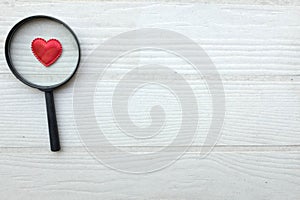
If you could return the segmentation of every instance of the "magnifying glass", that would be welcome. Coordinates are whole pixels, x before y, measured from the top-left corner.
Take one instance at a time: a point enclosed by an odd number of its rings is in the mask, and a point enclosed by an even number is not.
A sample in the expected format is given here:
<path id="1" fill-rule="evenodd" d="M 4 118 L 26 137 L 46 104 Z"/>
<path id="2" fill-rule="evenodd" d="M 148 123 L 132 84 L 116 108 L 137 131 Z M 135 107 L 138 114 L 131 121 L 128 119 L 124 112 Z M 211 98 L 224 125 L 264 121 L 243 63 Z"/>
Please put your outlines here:
<path id="1" fill-rule="evenodd" d="M 69 81 L 75 73 L 79 65 L 80 59 L 80 49 L 79 42 L 74 32 L 63 22 L 53 17 L 39 15 L 26 18 L 17 23 L 10 31 L 7 37 L 5 45 L 5 54 L 8 65 L 13 74 L 22 82 L 27 85 L 45 92 L 50 142 L 51 151 L 60 151 L 60 146 L 59 137 L 54 103 L 53 90 Z"/>

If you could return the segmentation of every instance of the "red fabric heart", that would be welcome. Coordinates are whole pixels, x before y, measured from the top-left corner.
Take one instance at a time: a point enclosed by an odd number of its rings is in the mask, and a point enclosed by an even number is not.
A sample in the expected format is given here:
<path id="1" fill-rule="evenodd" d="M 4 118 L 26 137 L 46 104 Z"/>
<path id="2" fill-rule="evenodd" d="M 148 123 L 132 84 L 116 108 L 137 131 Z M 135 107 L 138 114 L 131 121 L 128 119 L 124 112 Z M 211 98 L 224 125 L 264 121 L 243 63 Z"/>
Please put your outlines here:
<path id="1" fill-rule="evenodd" d="M 61 56 L 62 52 L 62 47 L 61 43 L 57 40 L 55 39 L 51 39 L 47 41 L 42 38 L 37 38 L 33 40 L 31 46 L 32 51 L 35 56 L 44 66 L 48 67 L 58 60 L 57 59 Z"/>

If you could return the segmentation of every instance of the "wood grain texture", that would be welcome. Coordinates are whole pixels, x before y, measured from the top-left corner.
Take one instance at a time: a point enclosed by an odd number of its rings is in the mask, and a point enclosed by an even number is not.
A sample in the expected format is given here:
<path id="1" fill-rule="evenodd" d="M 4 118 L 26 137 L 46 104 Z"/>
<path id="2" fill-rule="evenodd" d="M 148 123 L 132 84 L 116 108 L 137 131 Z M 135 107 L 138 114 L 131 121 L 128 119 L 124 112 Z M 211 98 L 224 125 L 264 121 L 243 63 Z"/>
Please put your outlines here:
<path id="1" fill-rule="evenodd" d="M 300 197 L 300 101 L 299 97 L 300 85 L 299 71 L 300 61 L 300 10 L 298 1 L 246 1 L 224 0 L 189 2 L 177 1 L 153 2 L 139 1 L 104 1 L 60 0 L 55 2 L 20 0 L 6 1 L 0 1 L 0 100 L 0 194 L 3 199 L 168 199 L 209 199 L 213 200 L 234 199 L 250 200 L 281 199 L 294 200 Z M 109 99 L 115 85 L 135 59 L 170 65 L 188 81 L 198 99 L 201 110 L 199 117 L 200 124 L 195 141 L 186 154 L 172 165 L 158 172 L 136 175 L 124 173 L 110 169 L 97 161 L 84 148 L 76 129 L 72 107 L 74 80 L 55 91 L 57 116 L 63 150 L 57 154 L 48 151 L 48 132 L 45 109 L 44 94 L 21 83 L 11 74 L 4 58 L 4 42 L 8 32 L 13 25 L 23 18 L 35 14 L 51 15 L 66 22 L 77 33 L 82 49 L 82 60 L 87 59 L 89 54 L 104 41 L 125 31 L 148 27 L 168 29 L 181 33 L 198 43 L 207 53 L 217 68 L 223 82 L 226 100 L 226 115 L 221 137 L 213 151 L 202 160 L 198 152 L 205 138 L 211 119 L 211 100 L 204 79 L 216 79 L 210 73 L 200 78 L 190 66 L 179 63 L 177 59 L 167 54 L 163 55 L 151 52 L 124 59 L 107 73 L 106 83 L 102 87 L 104 92 L 95 94 L 96 99 Z M 150 152 L 155 151 L 175 137 L 176 124 L 171 124 L 159 140 L 139 143 L 119 133 L 114 125 L 107 119 L 101 117 L 109 142 L 127 151 Z M 142 126 L 150 122 L 144 110 L 133 110 L 135 118 Z M 179 107 L 171 100 L 168 105 L 170 115 L 176 116 Z M 98 113 L 108 113 L 110 104 L 100 104 L 96 109 Z M 141 90 L 132 104 L 138 104 L 137 99 L 148 97 L 149 91 Z M 159 96 L 162 91 L 158 89 L 152 89 L 151 94 Z M 171 151 L 182 152 L 184 147 L 174 146 Z M 155 99 L 148 98 L 147 103 L 155 103 Z M 140 75 L 148 76 L 154 73 L 150 71 Z M 126 162 L 132 162 L 130 156 Z M 108 52 L 102 56 L 110 56 Z"/>

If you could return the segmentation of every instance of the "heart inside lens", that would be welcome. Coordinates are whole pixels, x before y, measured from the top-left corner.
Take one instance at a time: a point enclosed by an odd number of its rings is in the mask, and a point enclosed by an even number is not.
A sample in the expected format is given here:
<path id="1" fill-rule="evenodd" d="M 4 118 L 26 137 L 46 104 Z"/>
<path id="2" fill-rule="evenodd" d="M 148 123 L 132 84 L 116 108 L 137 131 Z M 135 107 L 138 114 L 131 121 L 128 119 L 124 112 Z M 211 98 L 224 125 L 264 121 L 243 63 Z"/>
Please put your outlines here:
<path id="1" fill-rule="evenodd" d="M 31 48 L 34 55 L 44 66 L 48 67 L 50 66 L 58 60 L 62 53 L 62 46 L 60 42 L 56 39 L 51 39 L 47 41 L 45 39 L 41 38 L 37 38 L 33 40 L 31 44 Z"/>

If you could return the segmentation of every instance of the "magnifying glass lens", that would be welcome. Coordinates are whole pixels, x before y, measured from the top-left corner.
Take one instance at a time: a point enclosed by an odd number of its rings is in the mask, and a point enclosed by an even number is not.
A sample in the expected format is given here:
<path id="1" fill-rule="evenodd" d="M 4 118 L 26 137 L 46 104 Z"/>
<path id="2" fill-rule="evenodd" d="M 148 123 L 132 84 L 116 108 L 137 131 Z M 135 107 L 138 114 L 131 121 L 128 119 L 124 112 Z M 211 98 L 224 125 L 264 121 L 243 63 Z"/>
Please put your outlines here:
<path id="1" fill-rule="evenodd" d="M 70 30 L 57 21 L 46 18 L 38 18 L 26 22 L 17 29 L 11 39 L 10 48 L 10 56 L 12 64 L 16 72 L 24 79 L 28 82 L 38 86 L 51 87 L 62 83 L 70 77 L 76 69 L 79 56 L 79 49 L 76 40 Z M 38 49 L 38 44 L 32 43 L 36 40 L 40 40 L 41 47 Z M 54 61 L 50 66 L 44 66 L 43 61 L 48 63 Z M 61 48 L 61 52 L 59 52 L 59 43 Z M 41 60 L 35 54 L 39 54 Z M 47 58 L 47 53 L 50 54 Z"/>

